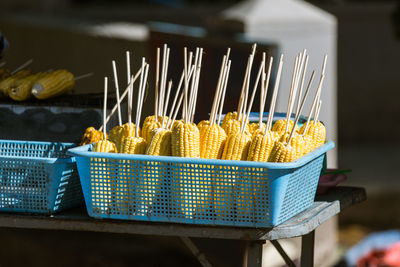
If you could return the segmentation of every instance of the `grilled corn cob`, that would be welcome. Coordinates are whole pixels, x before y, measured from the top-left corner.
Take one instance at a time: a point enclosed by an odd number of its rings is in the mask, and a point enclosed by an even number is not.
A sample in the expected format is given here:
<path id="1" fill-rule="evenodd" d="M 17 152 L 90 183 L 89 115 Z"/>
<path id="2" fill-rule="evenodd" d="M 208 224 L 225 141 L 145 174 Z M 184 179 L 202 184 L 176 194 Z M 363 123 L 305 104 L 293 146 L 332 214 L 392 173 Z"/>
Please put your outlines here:
<path id="1" fill-rule="evenodd" d="M 271 131 L 267 131 L 267 132 L 264 136 L 264 133 L 261 133 L 253 135 L 250 145 L 248 153 L 247 160 L 250 161 L 267 162 L 275 142 L 275 137 L 274 137 L 272 132 Z"/>
<path id="2" fill-rule="evenodd" d="M 160 128 L 158 129 L 154 129 L 153 132 L 151 141 L 146 151 L 146 154 L 149 155 L 168 156 L 171 156 L 172 152 L 171 151 L 171 139 L 172 131 L 166 129 Z"/>
<path id="3" fill-rule="evenodd" d="M 276 121 L 272 128 L 272 131 L 280 132 L 284 132 L 286 129 L 286 119 L 281 119 Z M 291 120 L 289 120 L 289 127 L 288 132 L 290 132 L 292 130 L 294 122 Z M 298 127 L 296 124 L 295 130 L 298 131 Z"/>
<path id="4" fill-rule="evenodd" d="M 172 155 L 175 156 L 181 157 L 200 158 L 200 136 L 198 128 L 195 124 L 188 123 L 184 123 L 181 121 L 178 122 L 176 121 L 172 129 L 171 144 L 172 142 Z"/>
<path id="5" fill-rule="evenodd" d="M 31 97 L 31 90 L 34 83 L 39 79 L 45 76 L 46 74 L 47 73 L 40 72 L 35 74 L 19 79 L 12 84 L 8 92 L 9 97 L 17 101 L 24 101 Z"/>
<path id="6" fill-rule="evenodd" d="M 121 133 L 123 129 L 123 127 L 118 125 L 114 127 L 113 127 L 109 133 L 109 140 L 115 143 L 116 146 L 118 150 L 119 149 L 121 144 L 120 143 L 120 139 Z"/>
<path id="7" fill-rule="evenodd" d="M 204 120 L 200 121 L 197 125 L 198 128 L 201 133 L 201 128 L 205 126 L 209 126 L 210 125 L 210 121 L 208 120 Z"/>
<path id="8" fill-rule="evenodd" d="M 310 135 L 313 141 L 312 146 L 312 150 L 324 144 L 325 143 L 326 133 L 326 129 L 324 125 L 319 121 L 315 123 L 316 122 L 312 119 L 309 123 L 307 131 L 304 135 Z M 304 125 L 299 129 L 300 134 L 304 134 L 305 125 Z"/>
<path id="9" fill-rule="evenodd" d="M 119 127 L 116 130 L 116 140 L 117 148 L 120 153 L 125 153 L 127 152 L 122 152 L 123 150 L 123 145 L 124 141 L 126 138 L 135 136 L 135 132 L 136 126 L 134 123 L 126 123 Z"/>
<path id="10" fill-rule="evenodd" d="M 68 92 L 73 88 L 75 82 L 74 75 L 70 72 L 64 69 L 60 69 L 49 73 L 45 76 L 36 81 L 36 82 L 32 88 L 32 93 L 36 98 L 41 99 L 45 99 L 58 96 Z"/>
<path id="11" fill-rule="evenodd" d="M 251 137 L 247 134 L 239 132 L 237 132 L 229 135 L 225 144 L 222 156 L 222 159 L 229 160 L 246 160 L 251 140 Z"/>
<path id="12" fill-rule="evenodd" d="M 213 159 L 217 159 L 221 158 L 225 142 L 227 137 L 225 132 L 218 124 L 213 124 L 212 126 L 203 124 L 200 128 L 200 157 L 203 158 Z"/>
<path id="13" fill-rule="evenodd" d="M 82 137 L 80 145 L 84 145 L 88 144 L 95 143 L 103 139 L 103 132 L 101 131 L 96 130 L 94 127 L 88 127 Z"/>
<path id="14" fill-rule="evenodd" d="M 114 143 L 108 140 L 102 139 L 94 144 L 92 150 L 94 152 L 112 153 L 117 153 L 116 148 Z"/>
<path id="15" fill-rule="evenodd" d="M 31 71 L 29 70 L 24 70 L 26 69 L 19 71 L 13 75 L 5 79 L 0 82 L 0 97 L 4 97 L 7 96 L 12 84 L 16 82 L 17 80 L 28 76 L 31 75 Z"/>

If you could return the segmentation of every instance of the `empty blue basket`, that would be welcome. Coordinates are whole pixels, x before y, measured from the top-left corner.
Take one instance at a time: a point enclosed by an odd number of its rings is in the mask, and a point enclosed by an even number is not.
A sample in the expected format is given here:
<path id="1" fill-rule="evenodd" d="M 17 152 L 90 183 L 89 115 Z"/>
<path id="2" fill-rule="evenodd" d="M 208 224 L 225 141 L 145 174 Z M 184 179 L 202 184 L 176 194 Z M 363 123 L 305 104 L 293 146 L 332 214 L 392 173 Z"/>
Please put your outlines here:
<path id="1" fill-rule="evenodd" d="M 90 217 L 149 221 L 215 225 L 258 227 L 271 227 L 283 222 L 311 206 L 313 202 L 324 158 L 326 152 L 334 147 L 333 141 L 327 143 L 295 161 L 288 163 L 274 163 L 202 159 L 91 152 L 91 145 L 69 149 L 68 154 L 75 156 L 88 212 Z"/>
<path id="2" fill-rule="evenodd" d="M 66 154 L 67 150 L 75 146 L 74 144 L 66 143 L 33 142 L 29 141 L 16 141 L 0 140 L 0 211 L 7 212 L 43 213 L 50 214 L 69 208 L 76 206 L 82 203 L 83 198 L 77 170 L 75 160 Z"/>

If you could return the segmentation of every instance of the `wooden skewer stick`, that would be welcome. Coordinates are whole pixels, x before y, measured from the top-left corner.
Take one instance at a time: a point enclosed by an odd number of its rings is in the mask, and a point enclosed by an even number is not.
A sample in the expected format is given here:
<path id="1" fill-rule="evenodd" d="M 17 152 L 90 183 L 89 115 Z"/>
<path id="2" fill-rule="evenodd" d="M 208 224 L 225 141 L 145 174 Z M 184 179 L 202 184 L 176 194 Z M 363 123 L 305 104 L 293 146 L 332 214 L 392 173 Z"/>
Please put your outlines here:
<path id="1" fill-rule="evenodd" d="M 142 74 L 141 77 L 141 86 L 139 89 L 139 94 L 137 107 L 136 122 L 135 133 L 135 137 L 139 137 L 140 120 L 141 116 L 142 108 L 143 104 L 143 100 L 146 88 L 147 77 L 149 68 L 149 66 L 146 62 L 145 64 L 145 58 L 143 58 L 142 61 L 142 68 L 144 68 L 143 76 Z"/>
<path id="2" fill-rule="evenodd" d="M 220 99 L 222 95 L 223 91 L 225 77 L 228 69 L 224 61 L 224 65 L 221 70 L 222 70 L 221 82 L 217 87 L 214 97 L 215 101 L 215 103 L 213 107 L 211 116 L 210 117 L 210 124 L 211 126 L 215 124 L 216 122 L 216 117 L 221 101 Z"/>
<path id="3" fill-rule="evenodd" d="M 182 104 L 184 97 L 184 93 L 183 91 L 178 102 L 178 104 L 174 112 L 174 114 L 171 121 L 169 128 L 171 130 L 175 121 L 177 115 L 179 110 L 182 105 Z"/>
<path id="4" fill-rule="evenodd" d="M 290 111 L 290 106 L 292 102 L 293 94 L 295 85 L 296 73 L 297 68 L 299 59 L 297 55 L 295 59 L 293 74 L 292 77 L 292 79 L 289 96 L 287 108 L 286 121 L 286 127 L 285 132 L 287 132 L 289 128 L 289 121 L 291 116 Z"/>
<path id="5" fill-rule="evenodd" d="M 218 90 L 220 89 L 220 86 L 222 82 L 224 69 L 225 67 L 226 55 L 224 55 L 222 61 L 220 69 L 219 76 L 216 89 L 215 92 L 214 97 L 210 114 L 209 120 L 211 125 L 212 125 L 212 120 L 215 109 L 215 108 L 217 101 Z"/>
<path id="6" fill-rule="evenodd" d="M 183 83 L 184 77 L 184 71 L 182 71 L 182 74 L 176 91 L 172 106 L 171 107 L 170 113 L 168 117 L 167 124 L 168 126 L 170 121 L 173 111 L 175 108 L 176 103 L 177 99 L 180 94 L 179 94 Z M 192 66 L 189 73 L 189 80 L 192 75 L 195 66 Z"/>
<path id="7" fill-rule="evenodd" d="M 142 64 L 141 67 L 144 71 L 142 73 L 140 77 L 140 81 L 139 85 L 137 103 L 136 108 L 135 131 L 135 137 L 139 137 L 138 128 L 139 130 L 139 124 L 138 126 L 139 121 L 139 117 L 140 109 L 142 94 L 142 90 L 144 82 L 144 78 L 146 71 L 146 66 L 145 59 L 143 56 L 142 60 Z"/>
<path id="8" fill-rule="evenodd" d="M 262 74 L 261 83 L 260 101 L 259 112 L 259 128 L 261 131 L 261 127 L 263 115 L 264 106 L 263 108 L 264 102 L 265 97 L 264 96 L 266 92 L 265 91 L 265 78 L 266 80 L 265 66 Z M 264 52 L 262 53 L 263 59 L 264 64 L 265 64 L 266 60 L 266 53 Z"/>
<path id="9" fill-rule="evenodd" d="M 265 134 L 271 130 L 274 114 L 277 97 L 279 89 L 279 87 L 281 76 L 283 64 L 283 54 L 281 54 L 279 63 L 278 68 L 275 84 L 274 85 L 273 94 L 269 111 L 267 123 L 265 131 L 264 135 Z"/>
<path id="10" fill-rule="evenodd" d="M 220 125 L 223 109 L 224 102 L 226 90 L 229 77 L 230 70 L 231 66 L 231 60 L 229 60 L 228 63 L 227 69 L 225 77 L 223 84 L 224 84 L 223 89 L 223 94 L 222 96 L 220 105 L 219 110 L 219 115 L 217 125 Z"/>
<path id="11" fill-rule="evenodd" d="M 193 110 L 191 116 L 191 123 L 193 123 L 194 119 L 195 112 L 197 103 L 197 99 L 199 84 L 201 69 L 202 64 L 203 48 L 200 48 L 200 53 L 198 66 L 196 78 L 195 89 L 194 101 L 193 106 Z"/>
<path id="12" fill-rule="evenodd" d="M 126 51 L 126 56 L 127 72 L 127 84 L 129 84 L 130 83 L 131 75 L 130 57 L 130 52 L 128 51 Z"/>
<path id="13" fill-rule="evenodd" d="M 168 104 L 171 90 L 172 86 L 172 81 L 170 80 L 168 84 L 167 94 L 167 98 L 166 96 L 164 107 L 165 107 L 162 115 L 163 116 L 162 121 L 161 129 L 162 128 L 164 128 L 165 118 L 168 107 Z"/>
<path id="14" fill-rule="evenodd" d="M 103 115 L 103 140 L 106 140 L 106 132 L 107 134 L 106 127 L 106 122 L 107 124 L 106 118 L 107 100 L 108 79 L 106 76 L 104 79 L 104 98 Z"/>
<path id="15" fill-rule="evenodd" d="M 189 121 L 191 118 L 191 116 L 193 108 L 195 95 L 195 88 L 197 72 L 199 56 L 199 48 L 196 48 L 194 64 L 195 68 L 195 72 L 192 81 L 191 79 L 190 90 L 189 107 Z M 190 64 L 189 65 L 190 67 Z"/>
<path id="16" fill-rule="evenodd" d="M 30 59 L 18 67 L 13 71 L 12 70 L 11 75 L 13 75 L 19 71 L 30 65 L 33 61 L 33 59 Z"/>
<path id="17" fill-rule="evenodd" d="M 273 61 L 273 57 L 270 57 L 268 69 L 267 74 L 267 76 L 265 80 L 264 89 L 264 93 L 262 101 L 263 101 L 262 107 L 262 111 L 260 111 L 261 115 L 260 114 L 261 122 L 259 125 L 260 127 L 260 131 L 262 130 L 261 126 L 263 115 L 265 109 L 265 105 L 268 93 L 268 89 L 271 75 Z"/>
<path id="18" fill-rule="evenodd" d="M 119 86 L 117 72 L 116 67 L 116 63 L 113 59 L 112 63 L 114 79 L 115 88 L 116 92 L 117 104 L 118 116 L 119 126 L 122 126 L 122 121 L 121 112 L 120 103 Z"/>
<path id="19" fill-rule="evenodd" d="M 95 74 L 92 72 L 84 74 L 83 75 L 77 76 L 74 78 L 74 81 L 76 81 L 89 77 L 93 76 Z"/>
<path id="20" fill-rule="evenodd" d="M 323 74 L 320 79 L 319 84 L 316 91 L 312 105 L 310 111 L 308 115 L 307 122 L 306 120 L 304 131 L 302 135 L 304 136 L 306 133 L 308 129 L 309 122 L 311 118 L 313 111 L 317 108 L 318 102 L 318 97 L 320 90 L 321 87 L 325 76 Z M 315 120 L 315 117 L 314 118 Z"/>
<path id="21" fill-rule="evenodd" d="M 185 83 L 184 92 L 184 102 L 183 115 L 185 123 L 188 123 L 187 117 L 188 107 L 188 86 L 188 70 L 187 53 L 187 49 L 185 46 L 184 51 L 184 71 L 185 75 L 184 79 Z"/>
<path id="22" fill-rule="evenodd" d="M 128 85 L 128 89 L 129 87 L 128 92 L 128 123 L 131 124 L 132 122 L 132 103 L 133 95 L 132 97 L 133 93 L 133 82 L 132 84 L 133 76 L 132 79 L 130 83 Z"/>
<path id="23" fill-rule="evenodd" d="M 155 89 L 155 104 L 154 109 L 155 119 L 157 122 L 158 118 L 158 109 L 159 85 L 159 70 L 160 52 L 160 48 L 157 48 L 156 63 L 156 72 Z"/>
<path id="24" fill-rule="evenodd" d="M 164 44 L 163 51 L 163 57 L 161 69 L 161 79 L 160 83 L 159 102 L 159 107 L 158 114 L 162 115 L 163 113 L 164 94 L 165 86 L 165 75 L 167 55 L 167 46 L 168 45 Z"/>
<path id="25" fill-rule="evenodd" d="M 241 123 L 241 132 L 244 133 L 246 123 L 250 114 L 253 103 L 257 89 L 261 76 L 262 72 L 264 71 L 265 65 L 265 57 L 264 59 L 261 63 L 257 76 L 256 81 L 254 85 L 253 90 L 248 107 L 247 113 L 244 119 Z"/>
<path id="26" fill-rule="evenodd" d="M 118 104 L 122 104 L 121 103 L 127 95 L 129 91 L 129 86 L 125 89 L 124 93 L 121 96 L 120 101 L 116 103 L 110 113 L 107 117 L 106 121 L 108 124 L 108 122 L 113 115 L 114 115 L 117 110 Z M 139 69 L 137 73 L 135 75 L 133 79 L 133 83 L 135 82 L 141 73 L 142 71 L 142 69 Z M 103 127 L 102 125 L 99 130 L 100 131 L 102 131 Z"/>
<path id="27" fill-rule="evenodd" d="M 319 121 L 319 116 L 322 103 L 322 100 L 320 100 L 317 108 L 317 113 L 315 118 L 315 122 L 318 123 Z"/>
<path id="28" fill-rule="evenodd" d="M 325 76 L 326 65 L 327 61 L 327 55 L 325 55 L 324 58 L 322 68 L 321 75 L 322 76 L 320 77 Z M 318 98 L 318 102 L 317 102 L 318 104 L 321 96 L 322 85 L 322 83 L 320 89 L 319 87 Z M 316 117 L 317 109 L 315 109 L 314 119 Z"/>
<path id="29" fill-rule="evenodd" d="M 301 81 L 300 88 L 298 96 L 298 100 L 296 110 L 296 115 L 299 111 L 300 105 L 302 93 L 303 92 L 303 88 L 305 79 L 305 76 L 308 64 L 309 57 L 307 54 L 305 60 L 304 68 L 302 72 L 302 76 Z"/>
<path id="30" fill-rule="evenodd" d="M 294 121 L 294 125 L 296 125 L 297 124 L 299 119 L 306 100 L 308 96 L 311 86 L 312 83 L 315 75 L 315 71 L 313 71 L 311 76 L 307 87 L 306 90 L 305 94 L 302 100 L 301 104 L 299 108 L 299 110 L 296 114 L 295 120 Z M 289 145 L 293 136 L 295 131 L 295 127 L 293 127 L 292 131 L 291 131 L 287 145 Z"/>

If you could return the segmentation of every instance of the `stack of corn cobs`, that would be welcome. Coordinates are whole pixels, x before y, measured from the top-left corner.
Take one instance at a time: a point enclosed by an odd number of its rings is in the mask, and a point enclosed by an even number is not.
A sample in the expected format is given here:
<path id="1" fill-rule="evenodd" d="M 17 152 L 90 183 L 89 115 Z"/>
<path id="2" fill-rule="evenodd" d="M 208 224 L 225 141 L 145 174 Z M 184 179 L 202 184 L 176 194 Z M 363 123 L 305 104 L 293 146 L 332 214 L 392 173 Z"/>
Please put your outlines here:
<path id="1" fill-rule="evenodd" d="M 22 65 L 12 72 L 5 68 L 0 68 L 0 98 L 4 98 L 8 97 L 16 101 L 23 101 L 27 100 L 33 96 L 40 100 L 59 96 L 68 92 L 74 87 L 75 81 L 88 76 L 87 74 L 76 78 L 72 73 L 65 69 L 61 69 L 50 71 L 34 73 L 25 67 L 33 61 L 31 60 Z"/>
<path id="2" fill-rule="evenodd" d="M 156 70 L 154 115 L 145 118 L 141 131 L 139 125 L 149 66 L 143 58 L 141 67 L 135 76 L 131 76 L 129 52 L 127 52 L 128 86 L 120 98 L 115 61 L 113 64 L 117 103 L 107 118 L 105 112 L 103 126 L 98 131 L 91 127 L 87 129 L 82 139 L 82 144 L 94 143 L 93 151 L 97 152 L 138 154 L 231 160 L 243 160 L 265 162 L 290 162 L 295 160 L 324 144 L 326 135 L 326 128 L 318 119 L 321 106 L 320 96 L 325 74 L 326 56 L 323 61 L 321 74 L 308 115 L 307 121 L 299 129 L 298 122 L 313 84 L 315 70 L 307 80 L 306 73 L 309 57 L 304 49 L 295 59 L 286 114 L 286 118 L 278 120 L 273 123 L 273 119 L 283 65 L 283 54 L 279 59 L 275 83 L 270 85 L 273 57 L 266 59 L 266 53 L 262 53 L 262 57 L 255 80 L 251 81 L 251 74 L 257 46 L 253 45 L 251 53 L 248 59 L 237 110 L 222 116 L 223 108 L 231 65 L 229 48 L 223 58 L 209 119 L 200 122 L 196 125 L 193 120 L 196 108 L 203 52 L 201 48 L 189 53 L 185 47 L 183 69 L 171 107 L 169 107 L 172 81 L 167 82 L 168 64 L 170 49 L 164 44 L 162 61 L 160 65 L 160 49 L 157 49 L 157 63 Z M 260 114 L 258 122 L 249 123 L 249 116 L 258 90 L 260 90 L 259 108 Z M 135 124 L 131 120 L 133 87 L 140 75 Z M 128 122 L 122 125 L 120 103 L 128 94 Z M 106 124 L 115 111 L 118 111 L 119 124 L 106 134 Z M 269 88 L 273 88 L 271 103 L 267 121 L 263 122 L 263 114 Z M 181 119 L 176 118 L 181 109 Z"/>

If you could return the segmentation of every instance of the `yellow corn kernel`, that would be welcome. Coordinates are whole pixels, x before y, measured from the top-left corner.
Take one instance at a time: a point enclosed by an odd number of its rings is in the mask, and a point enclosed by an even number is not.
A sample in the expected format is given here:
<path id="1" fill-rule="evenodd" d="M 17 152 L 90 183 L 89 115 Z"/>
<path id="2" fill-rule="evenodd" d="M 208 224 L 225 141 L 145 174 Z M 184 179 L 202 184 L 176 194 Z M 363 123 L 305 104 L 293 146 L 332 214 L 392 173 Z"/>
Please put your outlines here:
<path id="1" fill-rule="evenodd" d="M 84 145 L 88 144 L 95 143 L 103 139 L 103 132 L 101 131 L 96 130 L 94 127 L 88 127 L 82 137 L 80 145 Z M 106 138 L 107 140 L 107 137 Z"/>
<path id="2" fill-rule="evenodd" d="M 147 156 L 148 155 L 165 156 L 170 156 L 172 155 L 171 148 L 171 139 L 172 131 L 166 129 L 160 128 L 153 130 L 152 138 L 150 143 L 146 151 Z"/>
<path id="3" fill-rule="evenodd" d="M 222 156 L 222 159 L 229 160 L 246 160 L 247 158 L 248 151 L 251 141 L 251 137 L 247 134 L 239 132 L 235 133 L 233 133 L 228 136 L 225 144 L 224 149 Z"/>
<path id="4" fill-rule="evenodd" d="M 129 136 L 125 138 L 124 138 L 121 144 L 121 148 L 120 153 L 135 154 L 145 154 L 147 146 L 147 144 L 143 137 L 139 137 Z"/>
<path id="5" fill-rule="evenodd" d="M 294 148 L 296 152 L 296 158 L 299 158 L 305 154 L 306 148 L 306 144 L 304 138 L 300 135 L 296 133 L 294 133 L 290 143 L 290 146 Z M 279 141 L 285 144 L 288 142 L 290 135 L 289 133 L 286 133 L 282 135 Z"/>
<path id="6" fill-rule="evenodd" d="M 255 135 L 260 133 L 264 133 L 265 132 L 266 124 L 264 123 L 261 124 L 261 131 L 260 128 L 259 123 L 250 123 L 249 126 L 249 131 L 251 135 Z"/>
<path id="7" fill-rule="evenodd" d="M 103 139 L 94 144 L 92 150 L 94 152 L 112 153 L 117 153 L 116 148 L 114 143 L 108 140 Z"/>
<path id="8" fill-rule="evenodd" d="M 224 116 L 221 126 L 224 130 L 226 126 L 226 123 L 230 120 L 234 119 L 237 120 L 237 113 L 236 111 L 234 112 L 229 112 Z"/>
<path id="9" fill-rule="evenodd" d="M 248 153 L 247 160 L 250 161 L 267 162 L 275 142 L 275 139 L 272 132 L 271 131 L 267 131 L 267 132 L 264 136 L 264 133 L 260 134 L 253 135 L 250 145 Z"/>
<path id="10" fill-rule="evenodd" d="M 109 135 L 109 140 L 115 143 L 116 146 L 119 151 L 120 148 L 120 139 L 121 133 L 123 129 L 123 127 L 117 125 L 110 130 Z"/>
<path id="11" fill-rule="evenodd" d="M 305 144 L 305 149 L 304 154 L 306 154 L 310 152 L 314 149 L 314 141 L 312 137 L 313 136 L 311 136 L 307 134 L 303 136 L 303 137 Z"/>
<path id="12" fill-rule="evenodd" d="M 142 137 L 147 141 L 145 142 L 150 143 L 152 136 L 152 130 L 157 129 L 161 127 L 162 117 L 160 116 L 158 116 L 158 120 L 156 122 L 155 117 L 155 115 L 154 115 L 146 117 L 143 123 L 142 128 Z"/>
<path id="13" fill-rule="evenodd" d="M 208 120 L 202 120 L 204 121 L 200 121 L 197 125 L 198 128 L 201 133 L 201 128 L 205 126 L 209 126 L 210 125 L 210 121 Z"/>
<path id="14" fill-rule="evenodd" d="M 182 157 L 199 158 L 200 156 L 200 136 L 198 128 L 195 124 L 185 123 L 181 121 L 176 121 L 172 129 L 171 143 L 172 143 L 172 156 Z"/>
<path id="15" fill-rule="evenodd" d="M 70 72 L 64 69 L 60 69 L 49 73 L 36 81 L 32 88 L 32 93 L 36 98 L 41 99 L 45 99 L 58 96 L 66 93 L 72 90 L 75 82 L 74 75 Z"/>
<path id="16" fill-rule="evenodd" d="M 223 150 L 227 137 L 225 132 L 218 124 L 213 124 L 212 126 L 203 124 L 200 128 L 200 158 L 216 159 L 220 159 L 222 155 Z"/>
<path id="17" fill-rule="evenodd" d="M 232 120 L 227 121 L 224 126 L 226 127 L 222 127 L 227 135 L 228 137 L 231 133 L 235 133 L 240 132 L 241 122 L 235 119 L 230 119 Z M 251 133 L 250 133 L 248 124 L 246 124 L 245 128 L 245 132 L 246 134 L 251 136 Z"/>
<path id="18" fill-rule="evenodd" d="M 286 119 L 280 119 L 275 122 L 272 128 L 272 131 L 283 132 L 286 130 Z M 289 125 L 288 132 L 292 132 L 291 131 L 293 127 L 294 122 L 291 120 L 289 120 Z M 295 131 L 298 131 L 298 127 L 296 124 Z"/>
<path id="19" fill-rule="evenodd" d="M 268 161 L 273 162 L 280 162 L 280 163 L 293 161 L 297 159 L 297 156 L 296 149 L 290 145 L 286 145 L 285 143 L 279 141 L 275 142 L 275 143 L 270 155 L 270 157 Z"/>
<path id="20" fill-rule="evenodd" d="M 308 135 L 307 134 L 311 136 L 313 140 L 313 143 L 312 150 L 324 144 L 325 143 L 326 135 L 326 128 L 319 120 L 316 124 L 314 120 L 311 120 L 309 123 L 306 135 Z M 299 129 L 300 134 L 304 134 L 305 125 L 304 125 Z"/>
<path id="21" fill-rule="evenodd" d="M 119 134 L 116 142 L 118 145 L 117 147 L 118 151 L 122 151 L 123 149 L 123 143 L 126 138 L 135 136 L 136 126 L 134 123 L 126 123 L 121 126 L 121 130 L 119 130 Z M 139 137 L 140 135 L 140 129 L 139 131 Z M 120 152 L 123 153 L 125 152 Z"/>

